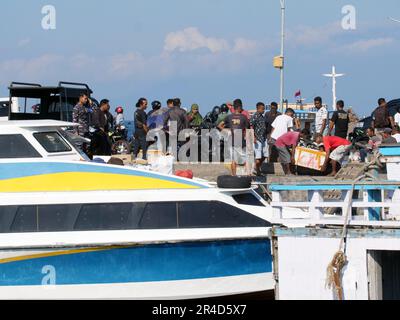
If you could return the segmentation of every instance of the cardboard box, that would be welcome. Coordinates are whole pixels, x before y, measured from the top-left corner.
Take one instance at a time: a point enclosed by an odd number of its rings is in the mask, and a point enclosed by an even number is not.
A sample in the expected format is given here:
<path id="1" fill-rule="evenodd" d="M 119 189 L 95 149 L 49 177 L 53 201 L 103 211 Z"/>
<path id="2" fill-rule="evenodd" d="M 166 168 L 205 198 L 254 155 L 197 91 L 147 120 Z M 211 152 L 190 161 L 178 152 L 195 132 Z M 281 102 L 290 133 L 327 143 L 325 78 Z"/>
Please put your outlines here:
<path id="1" fill-rule="evenodd" d="M 295 161 L 297 166 L 303 167 L 315 170 L 320 171 L 325 161 L 326 157 L 326 153 L 311 149 L 301 147 L 297 147 L 296 149 L 295 156 Z"/>

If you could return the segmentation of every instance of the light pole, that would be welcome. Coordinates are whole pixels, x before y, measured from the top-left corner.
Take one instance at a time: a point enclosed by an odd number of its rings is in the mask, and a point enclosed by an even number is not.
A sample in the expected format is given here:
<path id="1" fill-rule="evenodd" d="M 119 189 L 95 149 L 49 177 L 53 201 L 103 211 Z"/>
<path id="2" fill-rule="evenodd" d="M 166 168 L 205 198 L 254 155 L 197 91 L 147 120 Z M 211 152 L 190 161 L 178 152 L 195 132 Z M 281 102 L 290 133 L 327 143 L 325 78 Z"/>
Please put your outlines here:
<path id="1" fill-rule="evenodd" d="M 280 0 L 281 8 L 281 54 L 280 54 L 282 61 L 282 66 L 280 72 L 280 78 L 281 76 L 280 83 L 280 103 L 282 110 L 282 114 L 284 110 L 284 74 L 285 60 L 284 53 L 285 45 L 284 47 L 285 41 L 285 0 Z"/>

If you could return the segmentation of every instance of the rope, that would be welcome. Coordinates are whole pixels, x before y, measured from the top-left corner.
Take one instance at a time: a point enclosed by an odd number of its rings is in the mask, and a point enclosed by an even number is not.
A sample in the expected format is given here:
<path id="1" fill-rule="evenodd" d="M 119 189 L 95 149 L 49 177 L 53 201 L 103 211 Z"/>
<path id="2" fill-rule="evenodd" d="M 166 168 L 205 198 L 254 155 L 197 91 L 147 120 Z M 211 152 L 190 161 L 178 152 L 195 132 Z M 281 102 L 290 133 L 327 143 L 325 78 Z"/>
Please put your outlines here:
<path id="1" fill-rule="evenodd" d="M 382 165 L 380 161 L 379 162 L 380 155 L 376 154 L 372 161 L 366 164 L 364 168 L 365 173 L 354 179 L 345 212 L 345 219 L 340 242 L 339 249 L 335 254 L 332 260 L 327 268 L 326 288 L 333 290 L 338 300 L 344 300 L 344 295 L 341 277 L 344 268 L 347 263 L 346 249 L 348 228 L 350 221 L 350 215 L 352 212 L 352 207 L 353 197 L 355 189 L 356 184 L 363 179 L 369 178 L 371 180 L 376 180 L 376 178 L 367 172 L 371 166 L 376 166 L 381 167 Z"/>
<path id="2" fill-rule="evenodd" d="M 339 300 L 344 300 L 343 295 L 343 290 L 341 282 L 341 274 L 343 269 L 347 262 L 346 256 L 343 251 L 338 251 L 334 256 L 327 269 L 327 281 L 326 285 L 328 289 L 334 289 L 336 296 Z"/>

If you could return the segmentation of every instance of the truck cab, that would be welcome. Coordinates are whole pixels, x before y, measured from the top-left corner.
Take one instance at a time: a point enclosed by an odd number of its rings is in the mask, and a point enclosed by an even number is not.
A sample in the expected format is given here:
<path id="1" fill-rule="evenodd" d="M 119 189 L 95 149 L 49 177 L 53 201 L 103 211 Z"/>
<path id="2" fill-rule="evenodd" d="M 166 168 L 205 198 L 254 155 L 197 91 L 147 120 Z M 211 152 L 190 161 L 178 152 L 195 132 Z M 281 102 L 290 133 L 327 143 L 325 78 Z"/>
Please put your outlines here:
<path id="1" fill-rule="evenodd" d="M 97 100 L 91 97 L 93 92 L 86 83 L 61 82 L 56 86 L 43 86 L 39 84 L 31 83 L 12 82 L 9 87 L 10 95 L 8 101 L 14 104 L 11 109 L 8 105 L 8 120 L 54 120 L 72 122 L 72 112 L 74 107 L 78 101 L 80 94 L 84 93 L 91 98 L 94 103 L 98 105 Z M 2 111 L 6 112 L 7 108 Z"/>

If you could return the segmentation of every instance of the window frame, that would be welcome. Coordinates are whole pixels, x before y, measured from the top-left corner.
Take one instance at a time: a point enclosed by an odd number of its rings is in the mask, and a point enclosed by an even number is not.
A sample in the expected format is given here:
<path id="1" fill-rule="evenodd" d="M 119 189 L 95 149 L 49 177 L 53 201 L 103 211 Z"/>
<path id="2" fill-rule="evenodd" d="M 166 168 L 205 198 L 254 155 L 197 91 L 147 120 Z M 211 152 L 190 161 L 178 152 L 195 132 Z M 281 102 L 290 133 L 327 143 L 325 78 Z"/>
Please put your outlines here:
<path id="1" fill-rule="evenodd" d="M 61 133 L 56 130 L 54 131 L 42 131 L 34 132 L 32 135 L 35 140 L 45 151 L 46 152 L 51 155 L 58 154 L 68 154 L 74 152 L 74 149 L 69 143 L 63 136 Z M 64 144 L 65 146 L 69 148 L 69 150 L 59 151 L 51 151 L 47 150 L 46 146 L 42 144 L 42 142 L 35 136 L 39 135 L 48 134 L 53 134 L 53 133 L 57 135 Z"/>
<path id="2" fill-rule="evenodd" d="M 10 139 L 12 137 L 16 137 L 21 138 L 21 142 L 22 142 L 26 145 L 23 147 L 27 147 L 31 149 L 28 151 L 32 153 L 32 154 L 28 156 L 18 156 L 2 157 L 0 153 L 0 160 L 15 159 L 36 159 L 43 158 L 43 156 L 34 146 L 22 133 L 7 133 L 5 134 L 0 134 L 0 139 L 3 137 L 9 137 L 6 139 Z"/>

